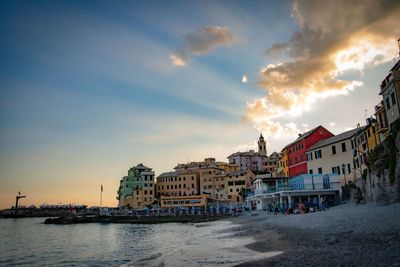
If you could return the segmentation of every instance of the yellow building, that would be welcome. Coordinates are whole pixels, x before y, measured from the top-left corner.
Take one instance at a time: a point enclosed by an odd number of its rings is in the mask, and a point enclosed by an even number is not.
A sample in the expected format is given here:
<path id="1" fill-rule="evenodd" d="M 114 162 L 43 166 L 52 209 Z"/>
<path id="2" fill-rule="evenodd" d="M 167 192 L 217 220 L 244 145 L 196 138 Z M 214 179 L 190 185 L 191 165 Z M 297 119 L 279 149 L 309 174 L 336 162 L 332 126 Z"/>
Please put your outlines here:
<path id="1" fill-rule="evenodd" d="M 289 176 L 288 157 L 288 152 L 287 148 L 285 148 L 281 151 L 280 156 L 278 163 L 277 173 L 276 177 L 287 177 Z"/>
<path id="2" fill-rule="evenodd" d="M 371 117 L 372 118 L 367 119 L 367 126 L 365 130 L 366 133 L 368 150 L 370 152 L 380 143 L 379 139 L 379 135 L 377 132 L 376 127 L 376 123 L 377 123 L 375 119 Z"/>
<path id="3" fill-rule="evenodd" d="M 381 100 L 379 104 L 375 106 L 375 114 L 374 114 L 377 120 L 376 127 L 376 135 L 377 133 L 379 137 L 378 142 L 381 143 L 388 137 L 389 133 L 389 128 L 387 119 L 386 112 L 383 102 Z"/>
<path id="4" fill-rule="evenodd" d="M 241 171 L 231 172 L 227 173 L 227 182 L 228 200 L 229 200 L 233 202 L 240 202 L 244 201 L 244 197 L 243 193 L 247 191 L 247 189 L 251 187 L 252 185 L 252 181 L 255 177 L 252 171 L 248 170 L 246 171 Z"/>
<path id="5" fill-rule="evenodd" d="M 201 207 L 206 205 L 207 201 L 208 195 L 202 194 L 203 195 L 191 196 L 161 196 L 160 199 L 160 207 L 163 208 L 187 207 Z"/>
<path id="6" fill-rule="evenodd" d="M 189 196 L 198 195 L 200 191 L 199 188 L 199 182 L 198 173 L 193 171 L 185 171 L 181 172 L 169 172 L 163 173 L 157 177 L 157 186 L 156 184 L 157 192 L 157 197 L 164 196 Z"/>

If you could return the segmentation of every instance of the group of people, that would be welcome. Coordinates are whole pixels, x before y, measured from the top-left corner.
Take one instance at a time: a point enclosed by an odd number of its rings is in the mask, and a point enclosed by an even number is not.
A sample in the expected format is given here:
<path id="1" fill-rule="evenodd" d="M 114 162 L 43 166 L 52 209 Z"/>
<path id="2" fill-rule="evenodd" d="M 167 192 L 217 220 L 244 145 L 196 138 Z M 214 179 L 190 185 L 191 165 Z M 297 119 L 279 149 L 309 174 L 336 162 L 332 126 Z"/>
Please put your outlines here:
<path id="1" fill-rule="evenodd" d="M 296 209 L 294 209 L 291 207 L 285 207 L 285 205 L 281 206 L 279 202 L 277 201 L 274 202 L 270 204 L 270 209 L 271 213 L 273 211 L 275 215 L 281 212 L 285 214 L 291 214 L 306 213 L 319 210 L 327 210 L 328 208 L 328 200 L 326 196 L 321 196 L 320 198 L 314 197 L 312 201 L 306 203 L 302 202 L 299 203 Z"/>

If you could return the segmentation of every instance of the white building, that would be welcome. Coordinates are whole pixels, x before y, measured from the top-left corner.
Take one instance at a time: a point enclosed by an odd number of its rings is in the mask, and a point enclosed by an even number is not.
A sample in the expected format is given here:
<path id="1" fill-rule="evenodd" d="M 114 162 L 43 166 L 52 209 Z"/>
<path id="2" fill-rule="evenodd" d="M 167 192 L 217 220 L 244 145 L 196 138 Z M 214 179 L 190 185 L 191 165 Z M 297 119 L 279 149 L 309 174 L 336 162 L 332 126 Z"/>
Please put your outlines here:
<path id="1" fill-rule="evenodd" d="M 278 202 L 281 208 L 286 209 L 289 207 L 294 207 L 301 202 L 311 202 L 314 198 L 318 199 L 322 196 L 326 196 L 332 202 L 339 203 L 341 198 L 341 186 L 338 175 L 334 174 L 325 175 L 317 174 L 312 175 L 308 174 L 294 177 L 295 178 L 276 180 L 274 186 L 264 182 L 262 178 L 258 178 L 253 181 L 254 189 L 253 194 L 249 195 L 246 200 L 249 206 L 255 206 L 257 210 L 268 209 L 271 204 Z"/>
<path id="2" fill-rule="evenodd" d="M 380 94 L 383 98 L 383 102 L 386 110 L 386 114 L 388 122 L 390 129 L 392 128 L 394 122 L 400 118 L 399 106 L 398 99 L 398 95 L 400 91 L 400 59 L 392 68 L 389 73 L 382 82 L 380 86 L 381 88 Z"/>
<path id="3" fill-rule="evenodd" d="M 341 184 L 346 184 L 350 181 L 354 181 L 355 178 L 354 173 L 356 167 L 354 164 L 353 158 L 356 147 L 353 140 L 358 134 L 363 132 L 364 127 L 360 127 L 320 141 L 308 149 L 306 151 L 308 174 L 329 174 L 334 173 L 339 176 Z"/>

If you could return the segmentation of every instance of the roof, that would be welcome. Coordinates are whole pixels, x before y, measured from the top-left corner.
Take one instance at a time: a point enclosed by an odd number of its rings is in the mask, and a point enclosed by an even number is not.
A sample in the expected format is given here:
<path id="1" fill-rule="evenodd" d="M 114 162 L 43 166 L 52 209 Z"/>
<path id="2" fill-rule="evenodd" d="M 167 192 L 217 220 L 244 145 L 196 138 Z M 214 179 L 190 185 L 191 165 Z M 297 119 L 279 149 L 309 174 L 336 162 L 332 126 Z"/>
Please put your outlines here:
<path id="1" fill-rule="evenodd" d="M 177 176 L 179 175 L 179 172 L 171 171 L 173 172 L 165 172 L 159 175 L 157 178 L 160 177 L 160 178 L 164 177 L 168 177 Z"/>
<path id="2" fill-rule="evenodd" d="M 349 139 L 355 135 L 359 132 L 365 129 L 368 126 L 364 126 L 362 127 L 353 129 L 342 133 L 337 135 L 320 141 L 311 147 L 306 150 L 307 151 L 309 151 L 326 146 L 332 144 L 348 139 Z"/>
<path id="3" fill-rule="evenodd" d="M 255 150 L 251 150 L 247 152 L 236 152 L 227 157 L 228 158 L 238 156 L 242 156 L 247 157 L 254 156 L 267 157 L 267 156 L 261 153 L 257 152 L 253 151 Z"/>
<path id="4" fill-rule="evenodd" d="M 320 125 L 316 127 L 299 136 L 296 140 L 285 146 L 282 150 L 283 150 L 296 143 L 300 141 L 305 139 L 312 134 L 319 128 L 322 128 L 329 132 L 329 130 L 328 130 L 322 126 Z"/>
<path id="5" fill-rule="evenodd" d="M 305 133 L 300 135 L 296 140 L 290 143 L 283 148 L 283 150 L 296 143 L 299 141 L 303 140 L 307 137 L 309 136 L 320 127 L 323 127 L 320 125 L 310 130 Z"/>
<path id="6" fill-rule="evenodd" d="M 151 168 L 147 167 L 141 163 L 139 164 L 134 168 L 141 169 L 147 169 L 151 170 Z"/>

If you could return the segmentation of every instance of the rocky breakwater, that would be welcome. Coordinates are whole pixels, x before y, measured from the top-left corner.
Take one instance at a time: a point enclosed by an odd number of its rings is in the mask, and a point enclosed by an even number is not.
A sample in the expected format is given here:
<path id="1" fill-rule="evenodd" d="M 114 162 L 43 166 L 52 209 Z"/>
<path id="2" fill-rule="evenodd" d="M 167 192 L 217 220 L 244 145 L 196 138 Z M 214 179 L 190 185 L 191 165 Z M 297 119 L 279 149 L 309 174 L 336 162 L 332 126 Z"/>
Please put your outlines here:
<path id="1" fill-rule="evenodd" d="M 91 223 L 121 223 L 144 224 L 173 223 L 195 223 L 213 221 L 230 217 L 232 216 L 223 215 L 189 216 L 185 215 L 181 216 L 84 216 L 64 215 L 54 218 L 47 218 L 44 222 L 44 224 L 68 224 Z"/>

